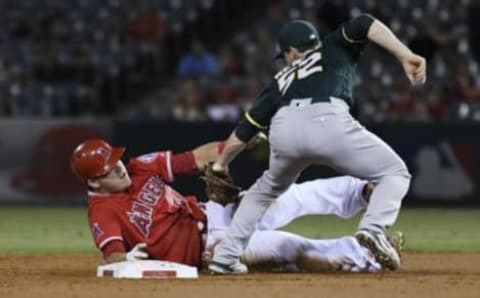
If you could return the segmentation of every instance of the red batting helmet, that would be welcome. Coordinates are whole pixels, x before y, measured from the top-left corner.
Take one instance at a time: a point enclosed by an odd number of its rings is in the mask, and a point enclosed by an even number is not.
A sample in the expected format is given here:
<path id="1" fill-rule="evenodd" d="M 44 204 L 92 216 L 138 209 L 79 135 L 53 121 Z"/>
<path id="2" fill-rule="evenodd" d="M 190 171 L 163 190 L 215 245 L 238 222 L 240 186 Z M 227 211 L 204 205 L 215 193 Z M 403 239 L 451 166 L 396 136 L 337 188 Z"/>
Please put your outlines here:
<path id="1" fill-rule="evenodd" d="M 84 180 L 101 176 L 107 174 L 116 164 L 120 159 L 125 151 L 125 147 L 113 147 L 105 141 L 101 139 L 90 139 L 77 146 L 72 155 L 71 160 L 71 167 L 74 173 L 80 178 Z"/>

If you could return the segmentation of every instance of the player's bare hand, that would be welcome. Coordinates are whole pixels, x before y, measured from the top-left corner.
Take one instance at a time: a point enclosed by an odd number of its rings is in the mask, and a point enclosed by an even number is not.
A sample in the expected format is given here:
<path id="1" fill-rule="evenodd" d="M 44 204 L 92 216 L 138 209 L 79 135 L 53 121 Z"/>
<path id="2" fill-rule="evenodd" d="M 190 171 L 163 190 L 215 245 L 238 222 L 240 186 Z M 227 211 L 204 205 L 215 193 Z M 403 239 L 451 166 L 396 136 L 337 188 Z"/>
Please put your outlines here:
<path id="1" fill-rule="evenodd" d="M 413 86 L 417 86 L 426 83 L 426 60 L 421 56 L 411 53 L 411 54 L 402 59 L 402 65 L 406 75 L 410 82 Z"/>

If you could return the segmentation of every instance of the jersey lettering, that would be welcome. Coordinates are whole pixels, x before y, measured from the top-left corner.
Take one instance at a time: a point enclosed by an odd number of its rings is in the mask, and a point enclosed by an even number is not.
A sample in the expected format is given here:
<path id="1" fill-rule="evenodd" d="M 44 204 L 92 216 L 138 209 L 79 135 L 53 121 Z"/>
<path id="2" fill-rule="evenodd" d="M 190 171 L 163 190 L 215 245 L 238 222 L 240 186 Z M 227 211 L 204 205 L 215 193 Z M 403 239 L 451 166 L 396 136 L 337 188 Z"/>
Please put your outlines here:
<path id="1" fill-rule="evenodd" d="M 128 214 L 131 224 L 132 222 L 146 239 L 150 233 L 150 229 L 152 221 L 151 218 L 151 207 L 146 207 L 144 210 L 148 211 L 148 213 L 141 213 L 139 209 L 138 208 L 138 204 L 134 204 L 131 209 L 137 209 L 137 211 L 129 212 L 126 213 Z"/>
<path id="2" fill-rule="evenodd" d="M 317 72 L 323 71 L 323 67 L 320 63 L 322 57 L 321 52 L 315 51 L 307 56 L 306 58 L 297 60 L 293 62 L 291 66 L 285 68 L 281 71 L 274 77 L 277 82 L 280 93 L 284 95 L 293 82 L 296 78 L 300 80 L 304 79 Z"/>
<path id="3" fill-rule="evenodd" d="M 322 65 L 319 64 L 319 60 L 320 61 L 322 56 L 320 52 L 314 52 L 314 53 L 310 55 L 305 59 L 302 60 L 298 69 L 298 78 L 301 79 L 305 78 L 316 72 L 321 72 L 323 69 Z"/>
<path id="4" fill-rule="evenodd" d="M 134 224 L 144 237 L 148 237 L 150 233 L 150 229 L 152 222 L 152 218 L 153 210 L 154 206 L 158 203 L 161 197 L 162 193 L 162 182 L 158 176 L 153 176 L 147 181 L 140 191 L 137 197 L 133 203 L 131 209 L 127 214 L 131 223 Z"/>
<path id="5" fill-rule="evenodd" d="M 140 214 L 145 215 L 146 218 L 150 218 L 152 214 L 152 210 L 149 206 L 136 202 L 134 202 L 132 206 L 132 213 L 136 213 Z"/>
<path id="6" fill-rule="evenodd" d="M 296 75 L 295 68 L 286 68 L 285 71 L 280 72 L 279 74 L 275 76 L 275 80 L 276 79 L 278 84 L 278 88 L 281 94 L 283 95 L 293 82 L 295 78 Z"/>

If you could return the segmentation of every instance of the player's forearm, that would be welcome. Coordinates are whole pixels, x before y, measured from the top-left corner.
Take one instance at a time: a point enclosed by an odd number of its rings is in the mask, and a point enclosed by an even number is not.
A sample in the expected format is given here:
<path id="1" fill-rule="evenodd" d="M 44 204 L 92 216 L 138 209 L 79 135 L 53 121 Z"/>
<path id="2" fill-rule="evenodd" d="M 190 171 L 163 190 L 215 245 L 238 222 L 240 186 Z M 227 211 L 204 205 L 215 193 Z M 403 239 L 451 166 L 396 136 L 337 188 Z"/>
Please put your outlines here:
<path id="1" fill-rule="evenodd" d="M 369 40 L 375 43 L 384 48 L 395 56 L 400 61 L 411 54 L 410 49 L 400 41 L 388 27 L 379 20 L 375 20 L 370 27 L 367 35 Z"/>
<path id="2" fill-rule="evenodd" d="M 217 160 L 214 166 L 214 170 L 222 171 L 226 169 L 232 160 L 246 147 L 246 143 L 239 139 L 236 135 L 235 130 L 227 140 L 225 146 L 224 150 Z"/>
<path id="3" fill-rule="evenodd" d="M 115 252 L 106 257 L 105 260 L 106 263 L 111 263 L 122 262 L 126 260 L 126 253 Z"/>
<path id="4" fill-rule="evenodd" d="M 205 166 L 209 163 L 214 161 L 218 158 L 219 154 L 223 149 L 224 145 L 224 142 L 211 142 L 198 147 L 192 151 L 192 152 L 194 156 L 196 165 L 199 170 L 204 169 Z"/>

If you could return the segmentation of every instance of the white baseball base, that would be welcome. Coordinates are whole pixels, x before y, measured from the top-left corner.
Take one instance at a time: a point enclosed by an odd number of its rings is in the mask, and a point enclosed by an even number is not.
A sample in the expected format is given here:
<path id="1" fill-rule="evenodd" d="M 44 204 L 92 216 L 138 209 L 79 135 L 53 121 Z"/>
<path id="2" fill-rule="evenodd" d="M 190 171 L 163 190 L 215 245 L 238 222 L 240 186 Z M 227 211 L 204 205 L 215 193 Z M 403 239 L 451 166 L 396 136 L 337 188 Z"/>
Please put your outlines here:
<path id="1" fill-rule="evenodd" d="M 129 278 L 130 279 L 170 279 L 174 278 L 189 279 L 194 279 L 198 278 L 198 268 L 178 263 L 164 261 L 150 260 L 141 260 L 139 261 L 127 261 L 103 265 L 97 267 L 97 277 Z"/>

